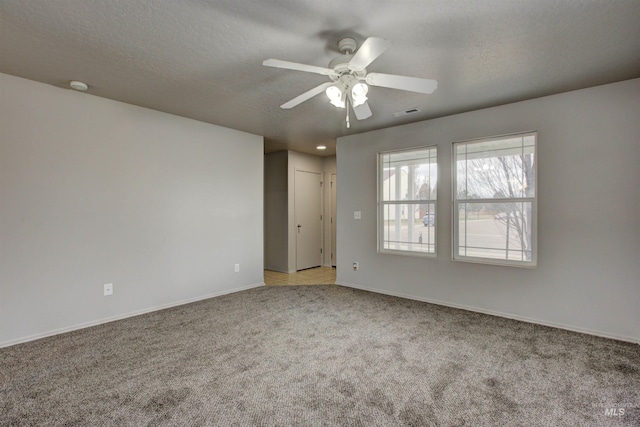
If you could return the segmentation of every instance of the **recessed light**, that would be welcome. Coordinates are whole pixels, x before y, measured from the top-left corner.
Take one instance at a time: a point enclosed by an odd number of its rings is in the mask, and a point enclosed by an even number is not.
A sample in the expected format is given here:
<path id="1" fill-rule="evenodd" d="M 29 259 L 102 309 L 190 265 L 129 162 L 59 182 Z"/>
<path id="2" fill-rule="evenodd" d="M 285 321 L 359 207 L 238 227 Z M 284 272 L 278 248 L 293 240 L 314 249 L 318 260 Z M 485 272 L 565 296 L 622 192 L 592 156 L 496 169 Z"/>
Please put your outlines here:
<path id="1" fill-rule="evenodd" d="M 324 145 L 319 145 L 315 148 L 318 150 L 325 150 L 327 147 Z"/>
<path id="2" fill-rule="evenodd" d="M 79 81 L 70 81 L 69 84 L 71 88 L 80 91 L 86 91 L 88 90 L 88 86 L 86 83 Z"/>

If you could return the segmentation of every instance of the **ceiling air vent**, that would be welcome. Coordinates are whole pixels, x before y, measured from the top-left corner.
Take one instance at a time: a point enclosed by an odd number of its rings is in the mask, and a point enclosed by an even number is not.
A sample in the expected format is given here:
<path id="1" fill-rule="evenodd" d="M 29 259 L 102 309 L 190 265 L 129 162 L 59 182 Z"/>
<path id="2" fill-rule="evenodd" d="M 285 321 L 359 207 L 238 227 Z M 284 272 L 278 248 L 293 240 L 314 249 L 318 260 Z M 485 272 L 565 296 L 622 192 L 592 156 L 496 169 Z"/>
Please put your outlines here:
<path id="1" fill-rule="evenodd" d="M 396 117 L 401 117 L 407 115 L 416 113 L 420 111 L 419 109 L 414 107 L 403 111 L 393 113 L 393 116 Z"/>

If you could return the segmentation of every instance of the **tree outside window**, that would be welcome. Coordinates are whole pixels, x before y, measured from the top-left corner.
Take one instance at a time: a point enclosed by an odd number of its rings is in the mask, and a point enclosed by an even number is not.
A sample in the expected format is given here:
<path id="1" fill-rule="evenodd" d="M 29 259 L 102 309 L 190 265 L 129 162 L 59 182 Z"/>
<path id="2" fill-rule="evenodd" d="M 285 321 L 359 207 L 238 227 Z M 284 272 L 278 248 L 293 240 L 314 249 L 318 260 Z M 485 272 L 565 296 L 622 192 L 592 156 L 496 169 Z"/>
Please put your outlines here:
<path id="1" fill-rule="evenodd" d="M 454 200 L 454 259 L 515 265 L 532 266 L 536 263 L 536 133 L 529 133 L 458 143 L 454 143 L 454 179 L 455 183 Z"/>

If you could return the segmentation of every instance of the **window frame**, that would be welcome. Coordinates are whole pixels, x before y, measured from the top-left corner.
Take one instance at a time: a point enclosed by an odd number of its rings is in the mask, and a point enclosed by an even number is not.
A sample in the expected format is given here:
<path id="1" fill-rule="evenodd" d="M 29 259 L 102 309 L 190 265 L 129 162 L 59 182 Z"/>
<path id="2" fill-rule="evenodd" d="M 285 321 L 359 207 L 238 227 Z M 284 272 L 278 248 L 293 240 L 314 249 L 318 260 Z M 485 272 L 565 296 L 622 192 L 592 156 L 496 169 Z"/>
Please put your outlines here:
<path id="1" fill-rule="evenodd" d="M 389 254 L 405 256 L 412 256 L 425 258 L 436 258 L 438 251 L 437 239 L 438 217 L 437 212 L 439 192 L 440 170 L 438 156 L 438 147 L 436 143 L 429 145 L 381 151 L 377 153 L 377 163 L 376 167 L 377 171 L 377 252 L 383 254 Z M 415 151 L 421 150 L 435 150 L 435 160 L 432 164 L 436 166 L 436 174 L 435 199 L 422 200 L 418 199 L 414 200 L 403 200 L 385 201 L 383 192 L 384 190 L 384 156 L 390 154 Z M 385 241 L 384 227 L 385 223 L 384 216 L 384 210 L 387 205 L 401 205 L 403 204 L 410 205 L 433 204 L 433 252 L 416 251 L 397 249 L 389 249 L 384 247 Z"/>
<path id="2" fill-rule="evenodd" d="M 453 142 L 451 146 L 451 192 L 452 196 L 451 203 L 452 213 L 451 217 L 452 225 L 451 231 L 452 235 L 451 255 L 453 261 L 526 268 L 536 268 L 538 264 L 538 146 L 538 131 L 533 131 L 520 132 Z M 506 198 L 482 198 L 472 199 L 468 198 L 458 199 L 458 175 L 456 147 L 462 144 L 470 144 L 509 139 L 529 136 L 534 136 L 533 153 L 534 195 L 530 197 Z M 531 261 L 523 261 L 474 256 L 460 255 L 460 241 L 459 237 L 460 227 L 460 204 L 472 202 L 477 203 L 531 203 Z"/>

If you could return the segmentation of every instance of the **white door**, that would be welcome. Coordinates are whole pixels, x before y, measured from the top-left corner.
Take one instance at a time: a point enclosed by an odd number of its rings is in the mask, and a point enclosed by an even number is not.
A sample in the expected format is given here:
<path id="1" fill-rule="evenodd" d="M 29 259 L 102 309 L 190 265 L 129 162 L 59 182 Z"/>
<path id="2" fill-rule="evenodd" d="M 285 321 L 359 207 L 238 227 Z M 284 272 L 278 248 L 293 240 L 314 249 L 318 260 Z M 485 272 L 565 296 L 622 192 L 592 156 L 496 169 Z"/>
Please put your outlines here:
<path id="1" fill-rule="evenodd" d="M 294 184 L 295 188 L 294 197 L 296 244 L 296 271 L 319 266 L 322 264 L 322 241 L 321 237 L 322 233 L 321 192 L 321 174 L 319 173 L 296 170 Z"/>
<path id="2" fill-rule="evenodd" d="M 334 268 L 337 264 L 337 251 L 336 238 L 337 234 L 336 230 L 337 203 L 336 205 L 337 197 L 336 198 L 337 190 L 337 174 L 333 173 L 331 176 L 331 264 Z"/>

